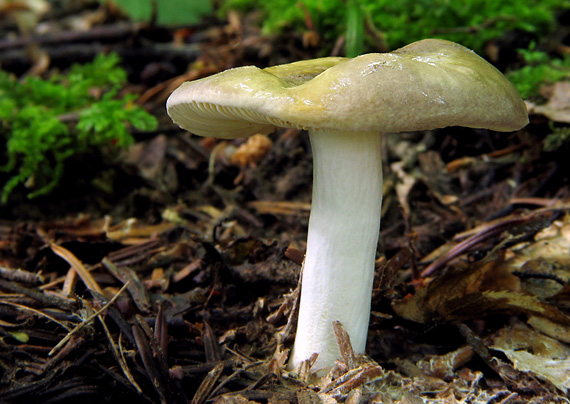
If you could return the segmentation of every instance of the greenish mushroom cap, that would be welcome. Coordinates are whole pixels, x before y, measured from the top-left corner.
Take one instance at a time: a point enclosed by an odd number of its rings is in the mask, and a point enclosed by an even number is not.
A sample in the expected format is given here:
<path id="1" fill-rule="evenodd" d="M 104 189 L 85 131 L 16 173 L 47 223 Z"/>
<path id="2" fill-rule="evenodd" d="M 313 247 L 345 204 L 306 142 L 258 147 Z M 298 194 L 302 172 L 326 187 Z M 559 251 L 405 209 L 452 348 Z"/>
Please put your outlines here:
<path id="1" fill-rule="evenodd" d="M 197 135 L 224 138 L 236 138 L 258 133 L 269 133 L 276 127 L 294 127 L 302 129 L 331 129 L 349 131 L 404 132 L 455 126 L 489 129 L 499 131 L 512 131 L 520 129 L 529 122 L 525 104 L 512 84 L 495 68 L 472 51 L 452 42 L 435 39 L 427 39 L 410 44 L 391 53 L 367 54 L 352 59 L 333 57 L 303 61 L 261 69 L 251 66 L 234 68 L 206 78 L 185 83 L 173 92 L 167 102 L 167 113 L 179 126 Z"/>

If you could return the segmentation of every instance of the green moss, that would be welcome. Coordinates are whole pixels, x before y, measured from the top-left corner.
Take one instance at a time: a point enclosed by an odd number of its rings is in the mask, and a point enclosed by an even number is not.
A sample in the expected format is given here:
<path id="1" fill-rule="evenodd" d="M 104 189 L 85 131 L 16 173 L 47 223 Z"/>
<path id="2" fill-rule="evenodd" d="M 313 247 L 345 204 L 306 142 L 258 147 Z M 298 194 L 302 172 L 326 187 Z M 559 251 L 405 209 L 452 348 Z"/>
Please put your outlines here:
<path id="1" fill-rule="evenodd" d="M 554 83 L 570 77 L 570 57 L 564 57 L 563 59 L 555 58 L 551 58 L 547 53 L 533 50 L 531 46 L 531 50 L 520 50 L 526 65 L 520 69 L 508 73 L 508 78 L 515 86 L 524 99 L 537 97 L 541 85 Z"/>
<path id="2" fill-rule="evenodd" d="M 529 32 L 542 33 L 547 32 L 554 23 L 556 12 L 570 7 L 568 0 L 523 0 L 508 2 L 492 0 L 354 0 L 347 1 L 343 0 L 224 0 L 220 12 L 224 13 L 231 9 L 245 10 L 258 9 L 264 13 L 263 31 L 268 34 L 275 34 L 287 29 L 304 30 L 304 14 L 299 2 L 307 9 L 317 29 L 325 40 L 324 46 L 330 48 L 338 36 L 345 33 L 350 15 L 347 11 L 356 1 L 360 4 L 365 14 L 369 15 L 377 30 L 381 33 L 389 48 L 393 49 L 423 38 L 434 37 L 452 40 L 479 51 L 488 39 L 500 37 L 504 32 L 517 29 Z"/>
<path id="3" fill-rule="evenodd" d="M 47 79 L 29 77 L 21 81 L 0 70 L 0 142 L 5 145 L 5 164 L 0 167 L 0 171 L 8 174 L 8 179 L 2 187 L 1 198 L 2 204 L 7 201 L 11 192 L 18 186 L 23 185 L 30 189 L 27 197 L 32 198 L 49 192 L 58 184 L 64 172 L 66 162 L 72 155 L 96 152 L 106 153 L 131 144 L 134 140 L 128 131 L 128 125 L 144 131 L 156 128 L 157 122 L 155 118 L 133 104 L 133 96 L 117 97 L 118 90 L 126 83 L 126 72 L 118 66 L 119 56 L 112 55 L 100 55 L 90 64 L 73 66 L 67 75 L 56 74 Z M 103 97 L 96 97 L 93 93 L 103 92 Z"/>

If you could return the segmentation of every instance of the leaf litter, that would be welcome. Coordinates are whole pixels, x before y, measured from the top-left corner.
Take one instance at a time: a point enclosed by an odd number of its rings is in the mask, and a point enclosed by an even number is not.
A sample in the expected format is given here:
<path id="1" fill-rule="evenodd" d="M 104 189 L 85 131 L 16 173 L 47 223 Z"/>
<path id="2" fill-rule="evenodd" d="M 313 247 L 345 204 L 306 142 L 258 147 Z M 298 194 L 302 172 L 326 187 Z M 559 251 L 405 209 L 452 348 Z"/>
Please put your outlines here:
<path id="1" fill-rule="evenodd" d="M 558 84 L 545 108 L 532 111 L 534 124 L 519 133 L 501 136 L 458 128 L 386 138 L 387 159 L 381 247 L 378 256 L 367 356 L 355 355 L 341 323 L 335 326 L 342 357 L 330 372 L 315 374 L 308 361 L 292 372 L 286 368 L 297 305 L 296 287 L 303 255 L 310 200 L 311 161 L 307 139 L 295 130 L 247 141 L 220 142 L 198 139 L 169 128 L 174 135 L 140 139 L 123 159 L 129 171 L 141 178 L 140 187 L 119 203 L 97 194 L 98 211 L 29 220 L 0 221 L 0 397 L 7 402 L 45 401 L 64 402 L 81 396 L 93 401 L 225 403 L 508 403 L 569 402 L 570 291 L 568 261 L 570 246 L 569 194 L 561 154 L 544 154 L 539 115 L 565 123 L 564 84 Z M 212 26 L 208 32 L 208 46 L 186 72 L 145 91 L 139 101 L 150 107 L 161 107 L 171 90 L 184 81 L 209 75 L 226 67 L 247 63 L 253 49 L 255 62 L 294 48 L 294 42 L 276 43 L 262 37 L 236 13 L 226 27 Z M 183 42 L 187 32 L 177 32 L 176 39 Z"/>

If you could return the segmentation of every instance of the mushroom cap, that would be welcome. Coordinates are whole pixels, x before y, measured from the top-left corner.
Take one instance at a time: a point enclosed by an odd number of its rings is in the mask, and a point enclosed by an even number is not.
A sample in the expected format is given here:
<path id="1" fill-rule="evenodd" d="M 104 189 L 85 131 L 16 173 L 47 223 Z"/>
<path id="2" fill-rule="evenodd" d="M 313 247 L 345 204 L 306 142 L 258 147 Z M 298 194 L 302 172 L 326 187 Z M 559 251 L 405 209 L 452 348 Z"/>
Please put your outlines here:
<path id="1" fill-rule="evenodd" d="M 495 68 L 472 51 L 456 43 L 437 39 L 427 39 L 410 44 L 391 53 L 365 54 L 352 59 L 332 57 L 303 61 L 261 69 L 251 66 L 234 68 L 206 78 L 184 83 L 172 93 L 167 102 L 167 111 L 173 121 L 183 128 L 198 135 L 225 138 L 236 138 L 258 133 L 269 133 L 276 127 L 294 127 L 302 129 L 331 129 L 349 131 L 404 132 L 455 126 L 489 129 L 499 131 L 512 131 L 520 129 L 528 123 L 528 114 L 524 102 L 512 84 Z"/>

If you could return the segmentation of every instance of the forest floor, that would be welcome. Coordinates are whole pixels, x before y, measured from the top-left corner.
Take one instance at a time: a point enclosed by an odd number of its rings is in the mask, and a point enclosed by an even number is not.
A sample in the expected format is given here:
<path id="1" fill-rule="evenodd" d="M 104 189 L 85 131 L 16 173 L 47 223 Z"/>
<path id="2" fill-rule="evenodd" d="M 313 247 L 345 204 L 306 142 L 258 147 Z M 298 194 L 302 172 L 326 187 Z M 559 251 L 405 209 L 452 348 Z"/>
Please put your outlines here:
<path id="1" fill-rule="evenodd" d="M 361 402 L 406 403 L 568 403 L 570 384 L 570 161 L 567 147 L 545 152 L 543 146 L 556 114 L 570 109 L 565 81 L 543 89 L 550 114 L 531 112 L 529 126 L 512 134 L 460 128 L 384 136 L 384 201 L 367 354 L 354 363 L 339 362 L 331 374 L 319 378 L 306 369 L 294 373 L 286 369 L 287 355 L 292 343 L 296 289 L 304 251 L 311 197 L 312 161 L 307 134 L 297 130 L 279 130 L 265 138 L 262 148 L 243 140 L 225 141 L 199 138 L 179 129 L 166 115 L 165 102 L 170 92 L 183 82 L 242 65 L 266 66 L 316 57 L 318 47 L 304 46 L 302 38 L 293 34 L 271 39 L 262 36 L 251 21 L 255 16 L 232 15 L 228 22 L 206 21 L 199 25 L 177 30 L 127 22 L 108 9 L 93 7 L 51 16 L 52 33 L 38 37 L 5 36 L 0 42 L 1 67 L 20 76 L 34 66 L 36 75 L 88 61 L 101 52 L 118 52 L 130 79 L 126 91 L 140 95 L 137 103 L 160 119 L 155 132 L 134 133 L 136 143 L 111 165 L 98 159 L 72 159 L 60 185 L 49 195 L 28 201 L 23 190 L 18 191 L 0 208 L 0 403 L 109 402 L 276 403 Z M 43 57 L 31 60 L 26 50 L 31 43 L 39 44 Z M 88 28 L 73 32 L 66 23 L 71 14 Z M 94 185 L 105 175 L 112 188 Z M 510 46 L 500 41 L 490 47 Z"/>

